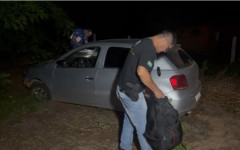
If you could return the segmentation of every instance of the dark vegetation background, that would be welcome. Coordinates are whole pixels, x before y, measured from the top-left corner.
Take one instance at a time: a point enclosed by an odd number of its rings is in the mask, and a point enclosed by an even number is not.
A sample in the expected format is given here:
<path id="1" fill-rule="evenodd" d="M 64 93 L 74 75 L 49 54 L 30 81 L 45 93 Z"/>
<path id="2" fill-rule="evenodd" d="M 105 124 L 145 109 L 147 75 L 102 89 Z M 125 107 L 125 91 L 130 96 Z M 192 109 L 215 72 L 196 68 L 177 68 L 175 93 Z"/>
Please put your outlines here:
<path id="1" fill-rule="evenodd" d="M 57 58 L 71 49 L 69 37 L 76 28 L 92 28 L 96 38 L 91 37 L 89 41 L 113 38 L 142 38 L 156 34 L 162 30 L 169 29 L 177 33 L 179 45 L 198 63 L 200 70 L 200 80 L 203 86 L 201 91 L 202 97 L 197 107 L 191 117 L 184 120 L 184 142 L 189 150 L 189 145 L 193 148 L 214 147 L 213 149 L 237 148 L 239 144 L 239 132 L 237 132 L 240 110 L 239 96 L 240 54 L 239 36 L 240 16 L 239 2 L 227 1 L 211 2 L 203 1 L 193 2 L 189 1 L 181 2 L 173 1 L 129 2 L 125 1 L 121 2 L 107 1 L 101 2 L 94 1 L 0 1 L 0 127 L 0 139 L 2 149 L 16 148 L 47 149 L 64 147 L 73 149 L 79 146 L 87 150 L 89 145 L 95 149 L 100 147 L 109 148 L 109 146 L 116 147 L 119 141 L 118 137 L 120 125 L 115 113 L 108 110 L 75 105 L 68 105 L 61 103 L 47 103 L 34 98 L 23 86 L 24 72 L 31 66 Z M 234 61 L 230 63 L 232 44 L 236 37 L 236 53 Z M 181 145 L 174 150 L 180 150 L 184 149 Z M 39 113 L 31 113 L 36 110 Z M 232 113 L 237 116 L 232 117 Z"/>
<path id="2" fill-rule="evenodd" d="M 96 36 L 96 40 L 100 40 L 112 38 L 142 38 L 156 34 L 162 30 L 169 29 L 177 33 L 178 38 L 178 42 L 182 47 L 198 64 L 200 68 L 200 75 L 215 75 L 220 73 L 225 76 L 240 76 L 240 54 L 239 35 L 240 17 L 239 2 L 193 2 L 189 1 L 181 2 L 169 2 L 165 1 L 153 2 L 125 2 L 71 1 L 58 1 L 54 2 L 42 1 L 0 1 L 0 60 L 1 64 L 0 79 L 0 96 L 1 101 L 0 110 L 6 110 L 5 115 L 13 111 L 15 106 L 19 101 L 15 101 L 10 91 L 15 85 L 14 81 L 16 77 L 8 73 L 10 69 L 17 70 L 16 64 L 21 64 L 26 68 L 36 64 L 55 59 L 71 49 L 69 37 L 77 27 L 83 28 L 90 27 Z M 26 98 L 26 102 L 30 102 L 28 106 L 23 107 L 23 102 L 19 103 L 20 110 L 16 109 L 17 112 L 24 112 L 34 108 L 37 104 L 32 105 L 31 98 Z M 234 62 L 230 64 L 230 60 L 233 37 L 237 37 L 236 46 L 236 54 Z M 93 36 L 89 41 L 94 41 Z M 22 71 L 21 78 L 25 74 Z"/>
<path id="3" fill-rule="evenodd" d="M 239 8 L 240 2 L 200 2 L 191 1 L 187 2 L 174 2 L 160 1 L 146 2 L 142 1 L 136 2 L 116 2 L 112 1 L 106 2 L 68 1 L 58 1 L 54 2 L 40 1 L 36 2 L 22 1 L 6 2 L 0 2 L 0 49 L 1 59 L 12 60 L 23 56 L 28 58 L 30 64 L 37 63 L 51 59 L 55 59 L 67 51 L 71 49 L 69 42 L 69 37 L 76 27 L 84 28 L 88 27 L 92 29 L 96 35 L 96 40 L 115 38 L 141 38 L 153 35 L 165 29 L 170 29 L 177 33 L 178 37 L 178 43 L 200 64 L 206 60 L 219 64 L 229 64 L 230 60 L 233 37 L 237 37 L 236 52 L 236 57 L 235 61 L 239 61 L 240 56 L 239 43 L 239 30 L 240 20 L 239 16 L 240 12 Z M 90 40 L 92 42 L 93 36 Z"/>

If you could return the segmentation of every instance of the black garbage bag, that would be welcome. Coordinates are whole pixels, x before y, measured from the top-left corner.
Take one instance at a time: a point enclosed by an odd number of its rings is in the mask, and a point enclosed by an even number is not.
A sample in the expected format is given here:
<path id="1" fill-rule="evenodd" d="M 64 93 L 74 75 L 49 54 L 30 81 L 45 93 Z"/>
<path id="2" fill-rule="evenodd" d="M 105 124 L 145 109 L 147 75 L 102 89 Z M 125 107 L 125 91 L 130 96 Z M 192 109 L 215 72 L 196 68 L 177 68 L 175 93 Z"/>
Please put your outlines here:
<path id="1" fill-rule="evenodd" d="M 169 102 L 167 97 L 159 99 L 156 99 L 155 96 L 151 95 L 149 100 L 148 102 L 147 123 L 144 135 L 146 139 L 150 145 L 153 149 L 154 150 L 167 150 L 172 149 L 178 145 L 182 142 L 183 133 L 181 124 L 178 113 Z"/>

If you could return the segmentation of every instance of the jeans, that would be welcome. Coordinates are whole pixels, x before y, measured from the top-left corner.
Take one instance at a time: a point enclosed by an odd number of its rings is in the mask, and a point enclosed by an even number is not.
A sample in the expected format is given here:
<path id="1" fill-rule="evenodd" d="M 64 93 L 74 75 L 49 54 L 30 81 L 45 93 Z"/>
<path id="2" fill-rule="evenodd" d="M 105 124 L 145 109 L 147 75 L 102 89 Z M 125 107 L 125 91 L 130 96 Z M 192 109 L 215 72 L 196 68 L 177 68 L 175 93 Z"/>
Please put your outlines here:
<path id="1" fill-rule="evenodd" d="M 150 146 L 143 135 L 145 131 L 146 123 L 147 105 L 145 99 L 145 98 L 142 92 L 139 93 L 139 99 L 135 102 L 131 100 L 128 96 L 123 93 L 119 91 L 119 86 L 118 86 L 116 91 L 117 95 L 121 102 L 124 108 L 125 112 L 124 114 L 123 127 L 121 135 L 120 144 L 120 148 L 126 150 L 132 150 L 133 134 L 134 129 L 136 129 L 138 139 L 141 149 L 142 150 L 151 150 L 151 148 Z"/>

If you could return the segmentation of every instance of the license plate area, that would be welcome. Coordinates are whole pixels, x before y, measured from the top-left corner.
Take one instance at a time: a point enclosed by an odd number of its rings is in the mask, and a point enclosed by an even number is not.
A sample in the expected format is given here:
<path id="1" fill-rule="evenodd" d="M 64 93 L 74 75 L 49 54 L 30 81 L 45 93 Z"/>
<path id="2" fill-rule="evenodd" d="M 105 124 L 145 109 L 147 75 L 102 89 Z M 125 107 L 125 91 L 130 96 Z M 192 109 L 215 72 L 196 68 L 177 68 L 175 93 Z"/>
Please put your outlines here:
<path id="1" fill-rule="evenodd" d="M 200 99 L 201 95 L 200 91 L 195 97 L 196 102 Z"/>

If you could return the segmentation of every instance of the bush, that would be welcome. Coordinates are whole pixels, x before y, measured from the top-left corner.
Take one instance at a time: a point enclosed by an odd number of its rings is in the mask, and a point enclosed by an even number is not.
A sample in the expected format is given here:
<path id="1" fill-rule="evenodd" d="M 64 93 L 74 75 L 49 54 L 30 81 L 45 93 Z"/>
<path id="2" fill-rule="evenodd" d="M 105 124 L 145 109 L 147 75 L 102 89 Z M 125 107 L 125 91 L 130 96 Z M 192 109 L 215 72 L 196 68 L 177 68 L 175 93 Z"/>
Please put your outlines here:
<path id="1" fill-rule="evenodd" d="M 3 95 L 4 95 L 4 93 L 9 91 L 9 87 L 11 86 L 11 80 L 7 79 L 11 76 L 9 74 L 5 73 L 0 73 L 0 94 Z"/>
<path id="2" fill-rule="evenodd" d="M 238 61 L 228 66 L 228 68 L 226 72 L 226 76 L 240 76 L 240 61 Z"/>

